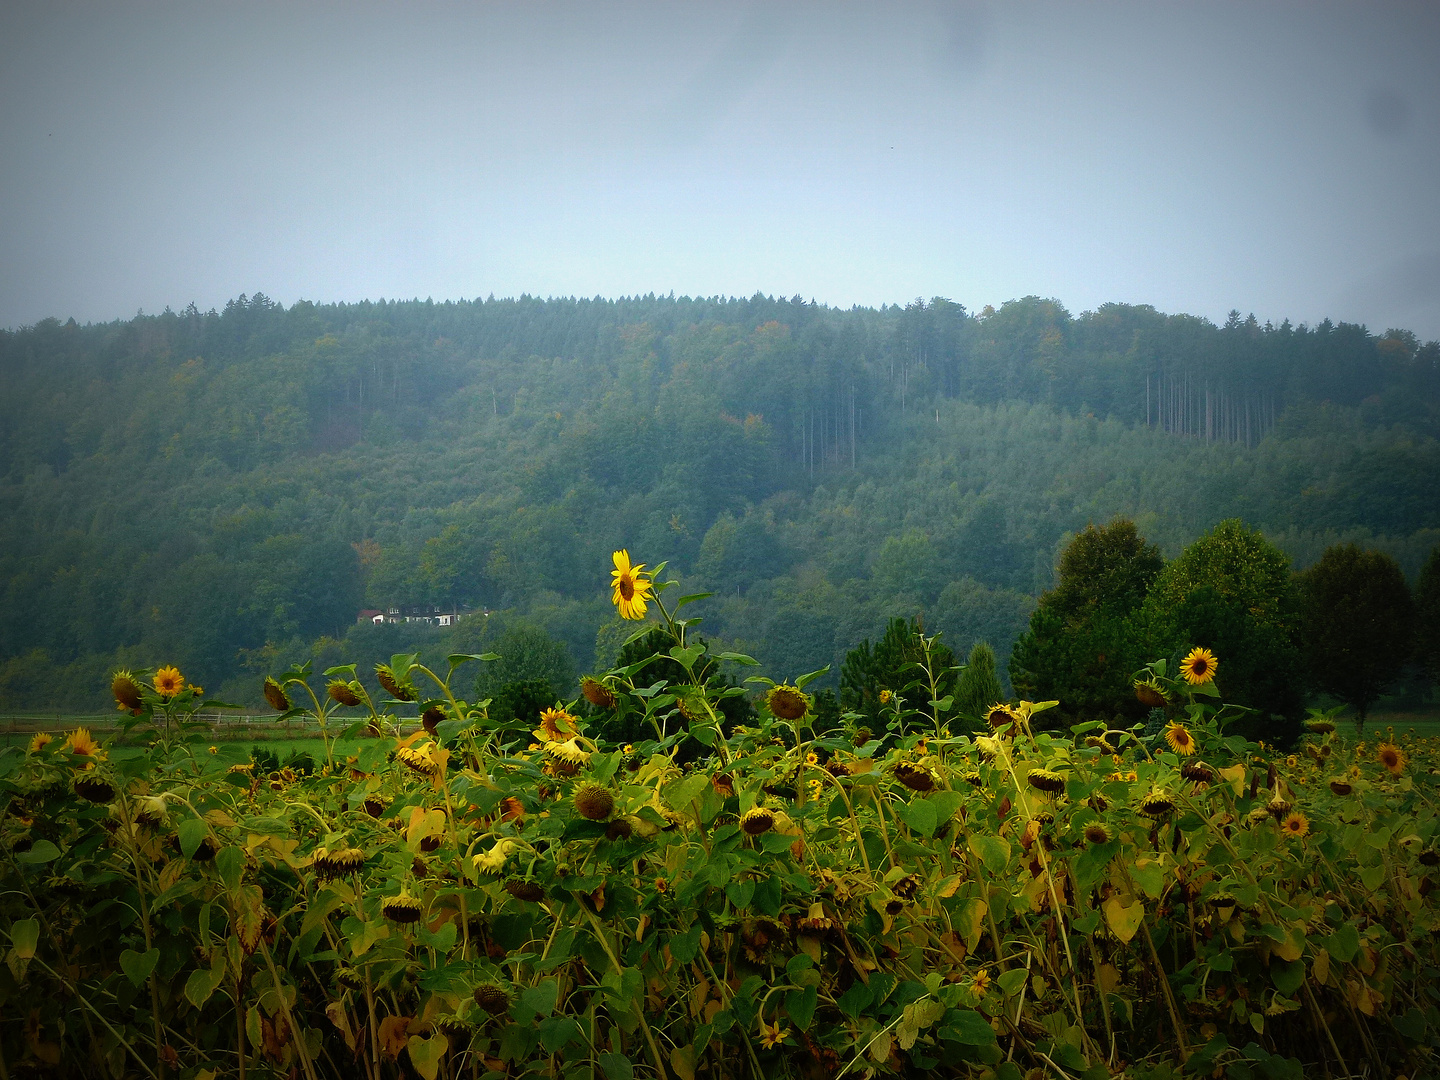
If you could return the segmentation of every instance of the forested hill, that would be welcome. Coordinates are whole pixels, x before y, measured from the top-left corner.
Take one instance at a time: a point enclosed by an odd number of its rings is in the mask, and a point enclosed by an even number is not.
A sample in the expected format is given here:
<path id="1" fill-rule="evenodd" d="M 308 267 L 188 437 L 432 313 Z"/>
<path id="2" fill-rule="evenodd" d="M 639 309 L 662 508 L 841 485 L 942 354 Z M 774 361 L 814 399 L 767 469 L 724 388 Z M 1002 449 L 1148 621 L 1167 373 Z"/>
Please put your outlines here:
<path id="1" fill-rule="evenodd" d="M 1058 543 L 1075 529 L 1125 513 L 1170 555 L 1221 518 L 1244 517 L 1306 565 L 1334 540 L 1359 538 L 1393 553 L 1412 575 L 1440 534 L 1440 344 L 1348 325 L 1262 326 L 1234 315 L 1225 325 L 1118 303 L 1073 318 L 1058 302 L 1030 297 L 976 314 L 946 300 L 848 312 L 791 299 L 493 300 L 278 306 L 259 294 L 206 314 L 191 309 L 96 326 L 49 320 L 0 338 L 0 710 L 103 704 L 109 667 L 175 662 L 214 693 L 253 701 L 260 673 L 312 654 L 377 653 L 404 642 L 405 632 L 355 627 L 359 609 L 421 604 L 495 612 L 463 623 L 449 637 L 468 643 L 524 618 L 564 641 L 582 669 L 618 643 L 605 590 L 610 551 L 622 546 L 647 564 L 667 559 L 688 587 L 713 589 L 704 631 L 761 659 L 776 678 L 832 663 L 891 615 L 919 613 L 958 650 L 983 636 L 1004 656 L 1050 578 Z"/>

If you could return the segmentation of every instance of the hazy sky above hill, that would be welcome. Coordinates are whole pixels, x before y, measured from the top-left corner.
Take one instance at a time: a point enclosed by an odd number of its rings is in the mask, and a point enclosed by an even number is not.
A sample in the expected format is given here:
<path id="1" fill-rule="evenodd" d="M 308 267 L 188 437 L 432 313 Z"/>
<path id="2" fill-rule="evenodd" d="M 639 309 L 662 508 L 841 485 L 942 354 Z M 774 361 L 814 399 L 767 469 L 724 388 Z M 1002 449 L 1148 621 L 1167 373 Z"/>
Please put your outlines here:
<path id="1" fill-rule="evenodd" d="M 1031 293 L 1057 297 L 1075 313 L 1113 299 L 1222 319 L 1232 306 L 1273 321 L 1334 319 L 1440 334 L 1440 4 L 1306 3 L 519 4 L 11 3 L 0 6 L 0 327 L 27 324 L 49 315 L 96 321 L 195 302 L 203 309 L 258 289 L 279 300 L 645 293 L 794 295 L 845 306 L 943 295 L 974 308 Z"/>

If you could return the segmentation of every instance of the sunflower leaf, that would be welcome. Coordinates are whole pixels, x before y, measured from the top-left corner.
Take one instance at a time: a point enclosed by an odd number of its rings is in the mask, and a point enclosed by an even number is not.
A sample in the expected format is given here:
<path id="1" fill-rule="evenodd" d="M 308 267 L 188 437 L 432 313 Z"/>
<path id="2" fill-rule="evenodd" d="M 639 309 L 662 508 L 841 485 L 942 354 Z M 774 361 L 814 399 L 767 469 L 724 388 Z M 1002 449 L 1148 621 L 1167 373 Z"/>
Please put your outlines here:
<path id="1" fill-rule="evenodd" d="M 827 674 L 830 670 L 830 665 L 827 665 L 820 669 L 798 677 L 795 684 L 797 688 L 802 689 L 809 683 Z"/>

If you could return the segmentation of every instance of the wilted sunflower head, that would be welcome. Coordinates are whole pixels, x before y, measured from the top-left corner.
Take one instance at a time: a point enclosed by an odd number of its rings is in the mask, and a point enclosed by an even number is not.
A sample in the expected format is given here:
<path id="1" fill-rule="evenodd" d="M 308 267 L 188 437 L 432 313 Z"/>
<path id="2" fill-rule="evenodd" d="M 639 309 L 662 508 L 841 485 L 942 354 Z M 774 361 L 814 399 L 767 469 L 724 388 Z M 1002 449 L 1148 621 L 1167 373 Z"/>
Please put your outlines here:
<path id="1" fill-rule="evenodd" d="M 589 753 L 579 746 L 576 740 L 572 737 L 559 741 L 546 742 L 543 748 L 546 755 L 563 764 L 574 767 L 579 767 L 588 763 L 590 757 Z"/>
<path id="2" fill-rule="evenodd" d="M 327 693 L 331 699 L 344 706 L 351 707 L 360 706 L 361 699 L 350 682 L 336 678 L 327 685 Z"/>
<path id="3" fill-rule="evenodd" d="M 477 873 L 489 876 L 495 876 L 503 872 L 510 856 L 517 846 L 514 841 L 507 839 L 500 839 L 486 852 L 475 855 L 472 859 L 472 865 Z"/>
<path id="4" fill-rule="evenodd" d="M 1116 753 L 1116 749 L 1107 739 L 1102 736 L 1091 735 L 1086 737 L 1085 742 L 1087 746 L 1098 749 L 1103 753 L 1112 755 Z"/>
<path id="5" fill-rule="evenodd" d="M 599 708 L 610 709 L 615 706 L 615 694 L 603 683 L 589 676 L 584 676 L 581 681 L 582 694 L 591 704 Z"/>
<path id="6" fill-rule="evenodd" d="M 1142 799 L 1139 806 L 1139 813 L 1152 818 L 1158 818 L 1166 816 L 1174 810 L 1175 804 L 1169 793 L 1159 788 L 1150 790 Z"/>
<path id="7" fill-rule="evenodd" d="M 894 771 L 895 777 L 906 787 L 919 792 L 928 792 L 935 788 L 935 779 L 928 769 L 916 764 L 902 761 L 896 764 Z"/>
<path id="8" fill-rule="evenodd" d="M 1002 703 L 995 703 L 986 711 L 985 718 L 988 724 L 995 730 L 1000 731 L 1014 724 L 1020 720 L 1020 714 L 1008 704 Z"/>
<path id="9" fill-rule="evenodd" d="M 357 873 L 363 868 L 366 858 L 365 850 L 355 847 L 347 847 L 331 853 L 331 862 L 337 872 L 337 876 L 343 876 Z"/>
<path id="10" fill-rule="evenodd" d="M 396 750 L 395 759 L 417 774 L 428 779 L 437 776 L 440 767 L 430 754 L 430 744 L 426 743 L 421 748 L 409 747 L 401 747 Z"/>
<path id="11" fill-rule="evenodd" d="M 1165 688 L 1152 676 L 1144 679 L 1135 680 L 1133 684 L 1134 694 L 1138 701 L 1150 708 L 1163 708 L 1169 703 Z"/>
<path id="12" fill-rule="evenodd" d="M 108 780 L 91 772 L 80 773 L 74 783 L 74 787 L 76 794 L 93 803 L 107 803 L 114 799 L 116 792 L 114 785 Z"/>
<path id="13" fill-rule="evenodd" d="M 508 989 L 494 982 L 485 982 L 476 986 L 473 992 L 475 1003 L 486 1012 L 492 1015 L 500 1015 L 509 1009 L 511 1002 L 511 995 Z"/>
<path id="14" fill-rule="evenodd" d="M 281 685 L 272 677 L 266 675 L 263 685 L 264 696 L 272 708 L 279 712 L 287 712 L 292 708 L 292 704 Z"/>
<path id="15" fill-rule="evenodd" d="M 1349 796 L 1353 791 L 1353 785 L 1345 780 L 1339 779 L 1332 779 L 1328 785 L 1331 791 L 1338 796 Z"/>
<path id="16" fill-rule="evenodd" d="M 445 714 L 440 707 L 432 705 L 424 710 L 421 715 L 421 724 L 425 731 L 433 737 L 438 734 L 438 725 L 445 720 Z"/>
<path id="17" fill-rule="evenodd" d="M 1030 786 L 1040 791 L 1052 794 L 1062 792 L 1065 787 L 1065 779 L 1062 774 L 1046 769 L 1040 768 L 1030 770 L 1027 775 L 1027 781 Z"/>
<path id="18" fill-rule="evenodd" d="M 1283 796 L 1277 788 L 1266 805 L 1266 810 L 1278 820 L 1280 819 L 1292 809 L 1292 803 Z"/>
<path id="19" fill-rule="evenodd" d="M 1217 775 L 1212 767 L 1202 761 L 1188 762 L 1181 766 L 1181 776 L 1188 781 L 1195 783 L 1213 783 Z"/>
<path id="20" fill-rule="evenodd" d="M 1286 835 L 1292 838 L 1301 838 L 1308 834 L 1309 830 L 1308 820 L 1304 814 L 1298 811 L 1292 811 L 1281 822 L 1281 831 Z"/>
<path id="21" fill-rule="evenodd" d="M 142 690 L 136 677 L 129 670 L 119 670 L 114 673 L 111 686 L 112 694 L 116 700 L 118 708 L 136 713 L 143 708 Z"/>
<path id="22" fill-rule="evenodd" d="M 1377 750 L 1377 760 L 1393 775 L 1400 775 L 1404 770 L 1406 762 L 1406 756 L 1396 745 L 1388 741 L 1380 744 Z"/>
<path id="23" fill-rule="evenodd" d="M 565 710 L 560 708 L 548 708 L 541 711 L 539 725 L 534 734 L 543 741 L 550 742 L 562 741 L 572 738 L 576 732 L 576 718 Z"/>
<path id="24" fill-rule="evenodd" d="M 968 770 L 959 774 L 959 778 L 964 782 L 978 788 L 982 786 L 982 778 L 980 773 L 976 770 Z"/>
<path id="25" fill-rule="evenodd" d="M 168 699 L 178 695 L 184 689 L 185 679 L 178 669 L 173 666 L 167 666 L 157 670 L 153 683 L 155 691 L 160 697 Z"/>
<path id="26" fill-rule="evenodd" d="M 158 826 L 164 822 L 167 816 L 168 808 L 165 798 L 161 795 L 145 795 L 134 799 L 134 819 L 139 824 L 150 827 Z"/>
<path id="27" fill-rule="evenodd" d="M 608 819 L 614 809 L 614 798 L 610 791 L 598 784 L 585 784 L 576 791 L 573 797 L 575 807 L 582 816 L 592 821 L 602 821 Z"/>
<path id="28" fill-rule="evenodd" d="M 400 701 L 409 702 L 416 700 L 417 692 L 408 679 L 404 680 L 399 679 L 389 665 L 380 664 L 375 667 L 376 677 L 382 688 L 394 698 Z"/>
<path id="29" fill-rule="evenodd" d="M 1093 845 L 1101 845 L 1110 841 L 1110 832 L 1102 822 L 1092 822 L 1084 829 L 1084 835 L 1087 842 Z"/>
<path id="30" fill-rule="evenodd" d="M 1190 651 L 1181 663 L 1180 670 L 1186 681 L 1193 685 L 1202 685 L 1212 681 L 1218 666 L 1218 661 L 1209 649 L 1197 646 Z"/>
<path id="31" fill-rule="evenodd" d="M 534 880 L 522 878 L 511 878 L 504 883 L 503 887 L 512 897 L 527 902 L 538 902 L 544 899 L 545 894 L 542 886 Z"/>
<path id="32" fill-rule="evenodd" d="M 783 684 L 771 688 L 766 694 L 766 705 L 775 717 L 786 720 L 797 720 L 805 716 L 810 708 L 811 702 L 809 696 L 795 686 Z"/>
<path id="33" fill-rule="evenodd" d="M 754 807 L 742 814 L 739 820 L 740 828 L 747 834 L 753 836 L 759 835 L 771 829 L 775 823 L 775 814 L 770 810 L 763 807 Z"/>
<path id="34" fill-rule="evenodd" d="M 1198 748 L 1194 737 L 1185 726 L 1177 722 L 1171 722 L 1165 730 L 1165 739 L 1173 751 L 1179 755 L 1186 756 L 1194 754 Z"/>
<path id="35" fill-rule="evenodd" d="M 381 910 L 384 917 L 394 922 L 402 924 L 410 924 L 419 921 L 423 914 L 423 906 L 420 900 L 405 893 L 385 898 L 382 903 Z"/>
<path id="36" fill-rule="evenodd" d="M 1336 731 L 1336 725 L 1332 720 L 1325 718 L 1313 718 L 1306 721 L 1304 725 L 1310 732 L 1318 734 L 1328 734 Z"/>

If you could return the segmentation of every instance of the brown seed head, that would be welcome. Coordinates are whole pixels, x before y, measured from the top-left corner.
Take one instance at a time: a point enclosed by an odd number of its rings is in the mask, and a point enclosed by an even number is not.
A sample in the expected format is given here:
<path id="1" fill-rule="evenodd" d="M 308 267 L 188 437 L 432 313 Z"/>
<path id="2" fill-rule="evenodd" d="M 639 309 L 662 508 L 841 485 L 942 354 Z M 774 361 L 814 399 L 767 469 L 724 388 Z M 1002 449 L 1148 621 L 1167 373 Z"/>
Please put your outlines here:
<path id="1" fill-rule="evenodd" d="M 511 1002 L 511 997 L 509 991 L 500 985 L 490 982 L 477 985 L 472 995 L 477 1005 L 491 1015 L 500 1015 L 509 1009 Z"/>
<path id="2" fill-rule="evenodd" d="M 545 893 L 539 882 L 521 878 L 512 878 L 504 883 L 503 888 L 514 898 L 528 902 L 538 902 L 544 899 Z"/>
<path id="3" fill-rule="evenodd" d="M 749 835 L 757 836 L 771 829 L 775 823 L 775 817 L 772 811 L 763 807 L 754 807 L 743 814 L 739 820 L 740 828 Z"/>
<path id="4" fill-rule="evenodd" d="M 766 703 L 771 713 L 778 718 L 788 720 L 796 720 L 806 715 L 810 708 L 810 697 L 794 686 L 786 684 L 773 687 L 766 693 Z"/>
<path id="5" fill-rule="evenodd" d="M 1062 792 L 1065 787 L 1065 779 L 1063 775 L 1047 769 L 1032 769 L 1027 775 L 1027 781 L 1030 786 L 1038 790 L 1052 794 Z"/>
<path id="6" fill-rule="evenodd" d="M 423 912 L 423 907 L 420 900 L 403 893 L 399 895 L 386 898 L 382 905 L 382 914 L 391 921 L 402 924 L 414 923 L 421 919 Z"/>
<path id="7" fill-rule="evenodd" d="M 327 692 L 331 699 L 344 706 L 353 707 L 361 704 L 361 699 L 349 683 L 343 680 L 334 679 L 327 686 Z"/>
<path id="8" fill-rule="evenodd" d="M 93 803 L 107 803 L 114 799 L 116 792 L 115 786 L 107 780 L 89 773 L 83 773 L 75 780 L 74 787 L 76 794 Z"/>
<path id="9" fill-rule="evenodd" d="M 894 769 L 894 773 L 897 779 L 905 786 L 913 790 L 921 792 L 927 792 L 935 789 L 935 780 L 933 776 L 928 770 L 921 766 L 906 762 L 899 762 Z"/>
<path id="10" fill-rule="evenodd" d="M 610 709 L 615 706 L 615 697 L 612 691 L 601 682 L 587 676 L 581 679 L 581 687 L 584 697 L 593 705 L 599 708 Z"/>
<path id="11" fill-rule="evenodd" d="M 116 671 L 112 679 L 112 693 L 120 707 L 133 711 L 137 711 L 143 709 L 143 701 L 139 684 L 130 671 L 126 670 Z"/>
<path id="12" fill-rule="evenodd" d="M 286 712 L 290 710 L 292 705 L 282 686 L 272 677 L 266 676 L 263 685 L 264 696 L 272 708 L 279 712 Z"/>
<path id="13" fill-rule="evenodd" d="M 421 722 L 426 732 L 433 737 L 437 735 L 439 725 L 445 718 L 444 711 L 437 706 L 430 706 L 421 713 Z"/>
<path id="14" fill-rule="evenodd" d="M 604 786 L 596 784 L 587 784 L 580 787 L 575 793 L 573 799 L 577 811 L 585 818 L 595 821 L 607 820 L 614 809 L 614 797 Z"/>
<path id="15" fill-rule="evenodd" d="M 377 665 L 375 669 L 377 680 L 383 688 L 397 700 L 408 702 L 414 701 L 417 695 L 412 685 L 407 681 L 400 681 L 388 665 Z"/>
<path id="16" fill-rule="evenodd" d="M 1186 762 L 1180 769 L 1182 777 L 1188 781 L 1196 783 L 1213 783 L 1216 778 L 1216 774 L 1212 767 L 1202 761 Z"/>

